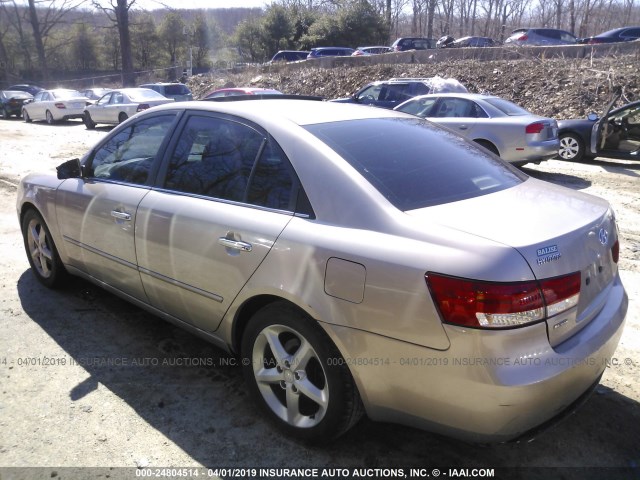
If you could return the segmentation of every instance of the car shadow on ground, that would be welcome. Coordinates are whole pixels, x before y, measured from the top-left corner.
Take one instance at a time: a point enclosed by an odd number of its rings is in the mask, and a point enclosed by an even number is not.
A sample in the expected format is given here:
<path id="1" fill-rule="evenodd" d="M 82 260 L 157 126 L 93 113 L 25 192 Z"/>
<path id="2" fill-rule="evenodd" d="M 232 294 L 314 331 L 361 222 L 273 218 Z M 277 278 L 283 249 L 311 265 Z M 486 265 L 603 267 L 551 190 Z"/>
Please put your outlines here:
<path id="1" fill-rule="evenodd" d="M 474 445 L 407 427 L 373 422 L 365 418 L 348 433 L 327 446 L 313 447 L 290 440 L 266 422 L 245 392 L 241 369 L 235 358 L 204 341 L 80 279 L 72 279 L 65 289 L 54 291 L 42 287 L 28 269 L 18 278 L 17 287 L 23 310 L 78 364 L 91 376 L 78 384 L 67 384 L 69 400 L 88 403 L 87 396 L 101 384 L 120 398 L 142 419 L 198 462 L 207 466 L 244 467 L 282 467 L 405 468 L 420 467 L 441 468 L 564 467 L 591 466 L 630 467 L 640 464 L 640 404 L 602 385 L 581 409 L 531 442 L 484 446 Z M 591 478 L 580 470 L 565 471 L 563 478 Z M 105 407 L 92 404 L 94 412 Z M 515 472 L 510 478 L 520 478 Z"/>

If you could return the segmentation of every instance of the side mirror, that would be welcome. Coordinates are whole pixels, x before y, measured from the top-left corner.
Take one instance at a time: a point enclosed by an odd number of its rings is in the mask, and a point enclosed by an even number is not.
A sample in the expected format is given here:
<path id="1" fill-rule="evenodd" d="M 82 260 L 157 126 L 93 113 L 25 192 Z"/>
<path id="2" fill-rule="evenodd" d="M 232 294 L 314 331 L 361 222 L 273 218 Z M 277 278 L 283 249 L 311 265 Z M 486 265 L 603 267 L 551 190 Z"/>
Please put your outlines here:
<path id="1" fill-rule="evenodd" d="M 597 121 L 599 117 L 596 112 L 592 112 L 588 114 L 587 119 L 590 121 Z"/>
<path id="2" fill-rule="evenodd" d="M 63 163 L 56 168 L 57 172 L 57 179 L 81 178 L 81 167 L 79 159 L 76 158 Z"/>

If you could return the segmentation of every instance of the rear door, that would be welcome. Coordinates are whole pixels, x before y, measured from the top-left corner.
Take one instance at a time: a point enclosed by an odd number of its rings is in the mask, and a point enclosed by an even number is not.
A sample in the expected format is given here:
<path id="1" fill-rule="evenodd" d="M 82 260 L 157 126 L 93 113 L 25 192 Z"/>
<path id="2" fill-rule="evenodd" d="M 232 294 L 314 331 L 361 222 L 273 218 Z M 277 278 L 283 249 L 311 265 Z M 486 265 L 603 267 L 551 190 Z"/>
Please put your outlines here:
<path id="1" fill-rule="evenodd" d="M 146 194 L 140 205 L 136 222 L 136 249 L 144 287 L 152 305 L 205 331 L 215 331 L 233 300 L 261 263 L 293 215 L 298 185 L 294 172 L 283 152 L 264 132 L 238 120 L 195 112 L 186 119 L 166 167 L 164 187 Z"/>

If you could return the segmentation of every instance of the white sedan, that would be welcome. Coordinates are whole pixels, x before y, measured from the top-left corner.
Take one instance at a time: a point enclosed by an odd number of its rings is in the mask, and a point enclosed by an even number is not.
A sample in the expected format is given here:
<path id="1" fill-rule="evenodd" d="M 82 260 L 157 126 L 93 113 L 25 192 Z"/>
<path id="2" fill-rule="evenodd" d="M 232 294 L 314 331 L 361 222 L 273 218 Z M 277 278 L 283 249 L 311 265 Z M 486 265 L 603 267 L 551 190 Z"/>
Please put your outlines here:
<path id="1" fill-rule="evenodd" d="M 170 103 L 174 101 L 150 89 L 144 88 L 126 88 L 110 91 L 93 104 L 87 105 L 84 111 L 83 120 L 87 129 L 93 129 L 99 123 L 115 125 L 121 123 L 128 118 L 136 113 L 161 104 Z"/>
<path id="2" fill-rule="evenodd" d="M 509 101 L 499 97 L 489 95 L 466 93 L 443 93 L 424 95 L 413 98 L 397 106 L 395 110 L 413 114 L 449 128 L 484 147 L 504 160 L 513 164 L 522 165 L 531 162 L 537 163 L 555 157 L 559 144 L 557 120 L 536 115 Z"/>
<path id="3" fill-rule="evenodd" d="M 61 121 L 83 117 L 84 109 L 87 104 L 88 99 L 79 92 L 75 90 L 67 89 L 55 89 L 53 90 L 43 90 L 35 94 L 33 101 L 24 104 L 22 111 L 24 120 L 28 123 L 32 121 L 46 120 L 47 124 L 52 124 L 57 121 Z"/>

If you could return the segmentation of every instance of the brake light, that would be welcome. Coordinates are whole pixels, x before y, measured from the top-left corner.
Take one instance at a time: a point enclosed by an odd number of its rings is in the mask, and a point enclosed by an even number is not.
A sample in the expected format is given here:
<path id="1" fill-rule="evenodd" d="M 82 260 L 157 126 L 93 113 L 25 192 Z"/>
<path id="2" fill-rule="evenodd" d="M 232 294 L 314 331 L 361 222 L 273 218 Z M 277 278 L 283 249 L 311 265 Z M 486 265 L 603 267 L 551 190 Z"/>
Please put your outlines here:
<path id="1" fill-rule="evenodd" d="M 619 240 L 617 240 L 614 244 L 611 249 L 613 262 L 617 264 L 619 260 L 619 251 L 620 247 Z"/>
<path id="2" fill-rule="evenodd" d="M 545 128 L 545 124 L 541 122 L 536 122 L 526 126 L 525 130 L 526 134 L 537 134 L 541 133 L 544 129 Z"/>
<path id="3" fill-rule="evenodd" d="M 150 108 L 150 105 L 148 104 L 139 104 L 136 111 L 139 112 Z"/>
<path id="4" fill-rule="evenodd" d="M 56 107 L 60 109 L 66 109 L 66 105 L 65 104 L 61 102 L 58 102 L 54 104 L 55 106 Z"/>
<path id="5" fill-rule="evenodd" d="M 528 35 L 526 34 L 524 34 L 518 38 L 518 41 L 524 41 L 528 40 Z"/>
<path id="6" fill-rule="evenodd" d="M 580 290 L 580 271 L 565 276 L 539 281 L 532 281 L 505 283 L 489 282 L 446 276 L 429 272 L 426 276 L 426 281 L 437 308 L 444 322 L 463 326 L 488 329 L 523 326 L 541 321 L 574 307 L 578 303 Z"/>

